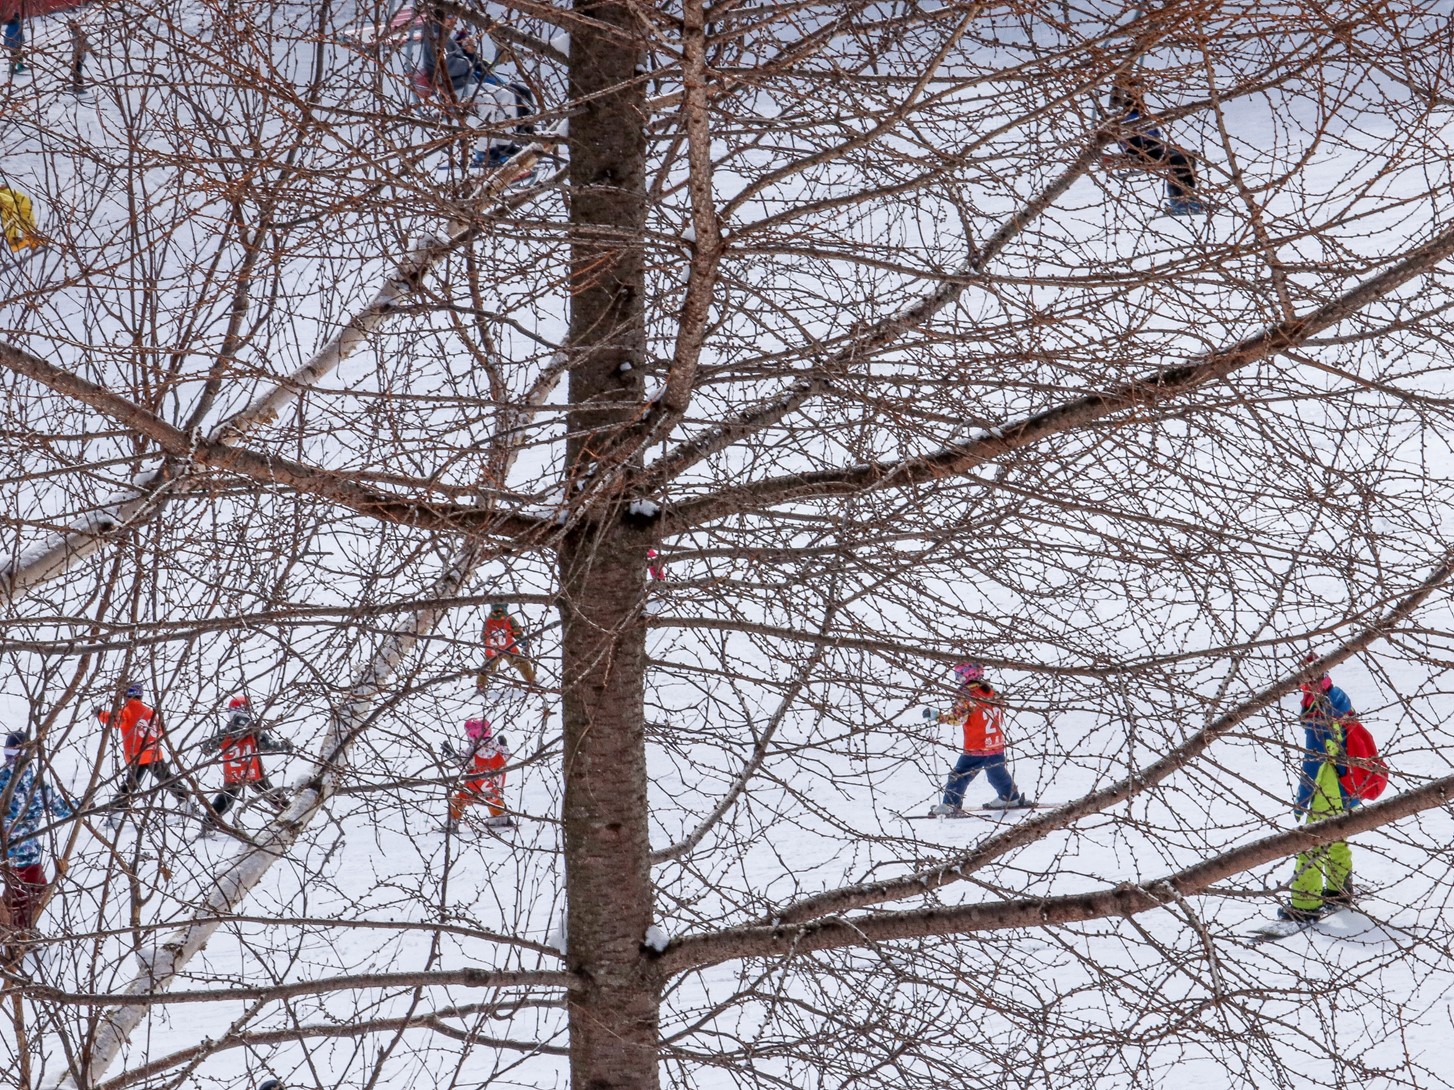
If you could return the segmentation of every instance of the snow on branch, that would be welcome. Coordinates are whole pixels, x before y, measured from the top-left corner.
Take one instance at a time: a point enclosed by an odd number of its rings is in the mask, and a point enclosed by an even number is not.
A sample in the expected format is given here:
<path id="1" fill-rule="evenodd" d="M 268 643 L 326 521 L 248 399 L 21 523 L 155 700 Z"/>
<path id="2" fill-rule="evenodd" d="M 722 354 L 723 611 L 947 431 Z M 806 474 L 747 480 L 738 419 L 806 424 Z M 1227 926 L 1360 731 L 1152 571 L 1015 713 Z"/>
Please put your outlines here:
<path id="1" fill-rule="evenodd" d="M 0 343 L 0 365 L 36 380 L 103 413 L 151 441 L 183 464 L 167 468 L 174 473 L 201 466 L 229 471 L 266 485 L 280 485 L 345 506 L 369 517 L 421 529 L 447 532 L 473 529 L 496 533 L 533 533 L 542 527 L 538 520 L 516 516 L 484 515 L 480 526 L 473 525 L 481 518 L 479 508 L 474 503 L 451 503 L 401 497 L 367 488 L 339 473 L 232 445 L 224 438 L 215 440 L 185 433 L 132 402 L 96 384 L 8 344 Z M 426 480 L 414 482 L 422 492 L 438 488 Z M 9 581 L 12 588 L 18 586 L 19 572 Z M 69 551 L 64 559 L 72 559 L 81 554 Z"/>

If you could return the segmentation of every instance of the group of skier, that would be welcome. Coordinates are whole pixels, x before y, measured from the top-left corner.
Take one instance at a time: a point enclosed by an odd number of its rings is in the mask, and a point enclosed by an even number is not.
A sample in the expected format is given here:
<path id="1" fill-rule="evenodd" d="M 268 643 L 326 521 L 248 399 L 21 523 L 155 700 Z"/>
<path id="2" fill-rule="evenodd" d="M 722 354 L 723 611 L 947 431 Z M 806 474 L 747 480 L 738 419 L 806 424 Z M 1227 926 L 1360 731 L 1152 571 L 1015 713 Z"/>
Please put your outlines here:
<path id="1" fill-rule="evenodd" d="M 23 937 L 32 931 L 50 890 L 39 833 L 51 818 L 60 822 L 82 812 L 82 808 L 41 778 L 35 748 L 24 733 L 12 732 L 6 740 L 0 780 L 0 849 L 4 856 L 4 895 L 0 934 Z M 161 791 L 175 798 L 182 813 L 193 813 L 192 771 L 173 768 L 161 714 L 146 702 L 142 685 L 126 683 L 119 706 L 95 708 L 96 721 L 119 741 L 122 769 L 115 797 L 97 809 L 114 828 L 145 791 Z M 263 766 L 263 755 L 291 753 L 293 745 L 265 728 L 254 715 L 249 698 L 243 693 L 227 699 L 221 728 L 201 745 L 201 751 L 222 768 L 222 788 L 200 806 L 204 832 L 225 828 L 223 817 L 250 791 L 276 813 L 287 807 L 288 793 L 270 780 Z M 457 834 L 469 808 L 480 804 L 487 812 L 481 823 L 492 830 L 512 823 L 503 795 L 510 752 L 504 736 L 485 717 L 472 715 L 465 720 L 463 744 L 457 747 L 447 739 L 439 748 L 445 759 L 459 767 L 450 777 L 446 833 Z M 499 666 L 509 665 L 531 689 L 536 687 L 536 668 L 524 629 L 502 602 L 492 604 L 482 635 L 484 661 L 476 675 L 477 693 L 486 693 Z"/>
<path id="2" fill-rule="evenodd" d="M 1309 824 L 1335 817 L 1378 795 L 1386 784 L 1386 771 L 1367 736 L 1346 693 L 1332 682 L 1330 674 L 1316 669 L 1317 656 L 1311 654 L 1303 661 L 1299 720 L 1304 736 L 1294 807 L 1295 813 Z M 953 668 L 957 689 L 954 704 L 948 711 L 925 709 L 925 718 L 962 726 L 963 749 L 945 784 L 941 801 L 929 810 L 930 817 L 963 816 L 965 791 L 976 776 L 983 771 L 997 795 L 984 809 L 1006 811 L 1034 807 L 1035 803 L 1018 789 L 1005 760 L 1004 701 L 986 679 L 983 665 L 964 661 Z M 1309 848 L 1296 857 L 1289 904 L 1278 908 L 1279 919 L 1306 924 L 1355 902 L 1352 855 L 1348 842 L 1341 840 Z"/>
<path id="3" fill-rule="evenodd" d="M 523 81 L 502 79 L 486 59 L 480 42 L 468 28 L 459 26 L 457 18 L 439 8 L 427 8 L 417 14 L 407 7 L 400 14 L 408 13 L 408 25 L 417 25 L 411 83 L 421 101 L 436 103 L 444 112 L 458 116 L 481 133 L 474 145 L 468 165 L 475 168 L 500 166 L 521 149 L 520 140 L 535 134 L 530 118 L 538 111 L 534 95 Z M 442 168 L 453 165 L 447 156 Z"/>

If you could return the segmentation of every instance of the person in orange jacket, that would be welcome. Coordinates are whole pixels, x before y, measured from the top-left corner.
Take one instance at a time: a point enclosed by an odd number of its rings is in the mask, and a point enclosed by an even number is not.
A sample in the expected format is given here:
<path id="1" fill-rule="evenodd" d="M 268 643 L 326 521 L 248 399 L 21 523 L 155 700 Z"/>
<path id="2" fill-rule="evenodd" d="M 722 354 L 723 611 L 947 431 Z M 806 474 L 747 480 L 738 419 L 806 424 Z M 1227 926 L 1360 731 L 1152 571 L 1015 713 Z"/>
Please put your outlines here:
<path id="1" fill-rule="evenodd" d="M 526 650 L 527 640 L 522 628 L 508 611 L 505 603 L 492 603 L 482 634 L 486 660 L 476 677 L 477 690 L 483 692 L 487 689 L 490 677 L 504 662 L 508 662 L 528 685 L 536 686 L 536 669 Z"/>
<path id="2" fill-rule="evenodd" d="M 211 801 L 211 813 L 205 815 L 205 823 L 212 827 L 222 827 L 217 819 L 242 797 L 245 790 L 257 792 L 259 797 L 276 812 L 280 812 L 287 806 L 287 793 L 273 784 L 264 771 L 261 760 L 261 753 L 284 753 L 293 751 L 292 743 L 284 739 L 276 739 L 259 725 L 251 714 L 249 699 L 245 696 L 235 696 L 228 701 L 226 722 L 221 732 L 204 744 L 204 750 L 216 752 L 223 766 L 223 788 Z"/>
<path id="3" fill-rule="evenodd" d="M 149 772 L 153 779 L 181 801 L 187 801 L 187 793 L 172 773 L 162 754 L 161 745 L 163 730 L 159 715 L 142 701 L 143 689 L 139 684 L 129 684 L 125 690 L 125 702 L 115 719 L 121 735 L 125 767 L 121 789 L 109 807 L 113 809 L 128 809 L 134 794 L 140 790 L 143 773 Z M 97 708 L 96 714 L 103 726 L 111 727 L 112 714 L 110 710 Z"/>
<path id="4" fill-rule="evenodd" d="M 469 777 L 450 800 L 449 819 L 445 828 L 447 833 L 457 833 L 467 806 L 484 801 L 490 813 L 484 824 L 494 827 L 510 826 L 512 822 L 504 807 L 503 790 L 505 778 L 504 770 L 510 755 L 503 735 L 495 735 L 488 720 L 473 718 L 466 721 L 465 730 L 469 743 L 468 751 L 457 753 L 447 741 L 442 748 L 446 756 L 458 759 L 464 768 L 464 775 Z"/>
<path id="5" fill-rule="evenodd" d="M 985 809 L 1011 809 L 1032 807 L 1034 803 L 1018 790 L 1006 764 L 1003 727 L 1004 703 L 985 679 L 981 664 L 965 662 L 954 666 L 954 673 L 960 684 L 955 703 L 951 711 L 936 713 L 940 723 L 961 723 L 963 731 L 963 751 L 947 780 L 941 803 L 931 809 L 931 815 L 951 815 L 962 810 L 965 791 L 977 774 L 982 770 L 999 795 Z M 925 717 L 937 717 L 931 708 L 925 712 Z"/>

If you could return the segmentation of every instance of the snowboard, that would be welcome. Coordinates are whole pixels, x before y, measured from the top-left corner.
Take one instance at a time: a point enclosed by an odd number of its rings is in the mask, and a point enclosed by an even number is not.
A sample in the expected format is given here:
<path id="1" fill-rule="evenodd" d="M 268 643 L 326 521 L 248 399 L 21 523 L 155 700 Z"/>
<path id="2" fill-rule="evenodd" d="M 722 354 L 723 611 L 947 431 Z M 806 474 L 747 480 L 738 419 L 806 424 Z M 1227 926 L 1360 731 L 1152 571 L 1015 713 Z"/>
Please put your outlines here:
<path id="1" fill-rule="evenodd" d="M 942 818 L 946 820 L 956 820 L 970 818 L 993 820 L 1009 815 L 1037 810 L 1054 809 L 1063 804 L 1055 803 L 1037 802 L 1026 806 L 1005 808 L 989 805 L 961 810 L 957 812 L 946 814 L 917 814 L 901 813 L 896 815 L 906 820 L 936 820 Z"/>
<path id="2" fill-rule="evenodd" d="M 1345 913 L 1351 914 L 1355 910 L 1350 906 L 1335 906 L 1323 910 L 1318 915 L 1308 919 L 1298 920 L 1275 919 L 1257 926 L 1252 929 L 1237 936 L 1251 945 L 1280 941 L 1294 936 L 1315 927 L 1319 924 Z"/>

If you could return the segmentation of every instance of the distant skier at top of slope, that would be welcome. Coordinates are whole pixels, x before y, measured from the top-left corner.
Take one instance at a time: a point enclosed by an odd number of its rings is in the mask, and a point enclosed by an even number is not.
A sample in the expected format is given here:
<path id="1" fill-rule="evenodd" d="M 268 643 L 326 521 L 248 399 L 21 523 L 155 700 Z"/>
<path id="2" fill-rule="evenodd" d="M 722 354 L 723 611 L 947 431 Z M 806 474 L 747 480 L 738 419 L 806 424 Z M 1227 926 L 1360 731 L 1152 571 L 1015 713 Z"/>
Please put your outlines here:
<path id="1" fill-rule="evenodd" d="M 983 770 L 998 796 L 986 807 L 992 809 L 1030 808 L 1033 804 L 1016 786 L 1005 760 L 1004 719 L 1004 702 L 984 677 L 984 668 L 980 663 L 964 662 L 955 666 L 953 672 L 960 685 L 954 705 L 949 711 L 936 713 L 931 708 L 925 711 L 925 718 L 936 718 L 939 723 L 961 723 L 963 731 L 963 751 L 947 780 L 941 803 L 931 809 L 930 815 L 950 815 L 962 810 L 966 788 L 979 772 Z"/>
<path id="2" fill-rule="evenodd" d="M 1204 206 L 1197 196 L 1197 178 L 1194 159 L 1188 151 L 1168 142 L 1154 117 L 1147 109 L 1144 98 L 1144 83 L 1137 76 L 1125 75 L 1115 83 L 1109 98 L 1110 124 L 1120 131 L 1121 156 L 1105 156 L 1104 161 L 1110 170 L 1123 167 L 1165 172 L 1167 199 L 1165 210 L 1175 216 L 1195 215 L 1204 212 Z"/>
<path id="3" fill-rule="evenodd" d="M 423 21 L 419 50 L 419 64 L 413 76 L 413 86 L 422 99 L 436 94 L 446 106 L 464 109 L 467 123 L 483 132 L 476 142 L 470 165 L 474 167 L 499 166 L 520 150 L 521 145 L 514 137 L 534 134 L 534 125 L 528 120 L 536 111 L 534 96 L 522 82 L 501 80 L 486 61 L 473 34 L 466 28 L 458 27 L 456 18 L 436 9 L 429 11 Z"/>
<path id="4" fill-rule="evenodd" d="M 1360 802 L 1345 791 L 1340 779 L 1346 774 L 1345 725 L 1356 717 L 1349 695 L 1333 683 L 1330 675 L 1311 669 L 1318 656 L 1310 653 L 1304 660 L 1305 675 L 1301 685 L 1299 722 L 1305 732 L 1304 745 L 1295 801 L 1295 813 L 1311 823 L 1338 816 Z M 1297 856 L 1289 906 L 1279 910 L 1279 918 L 1293 920 L 1313 919 L 1333 908 L 1351 906 L 1354 896 L 1351 850 L 1346 840 L 1305 850 Z"/>

